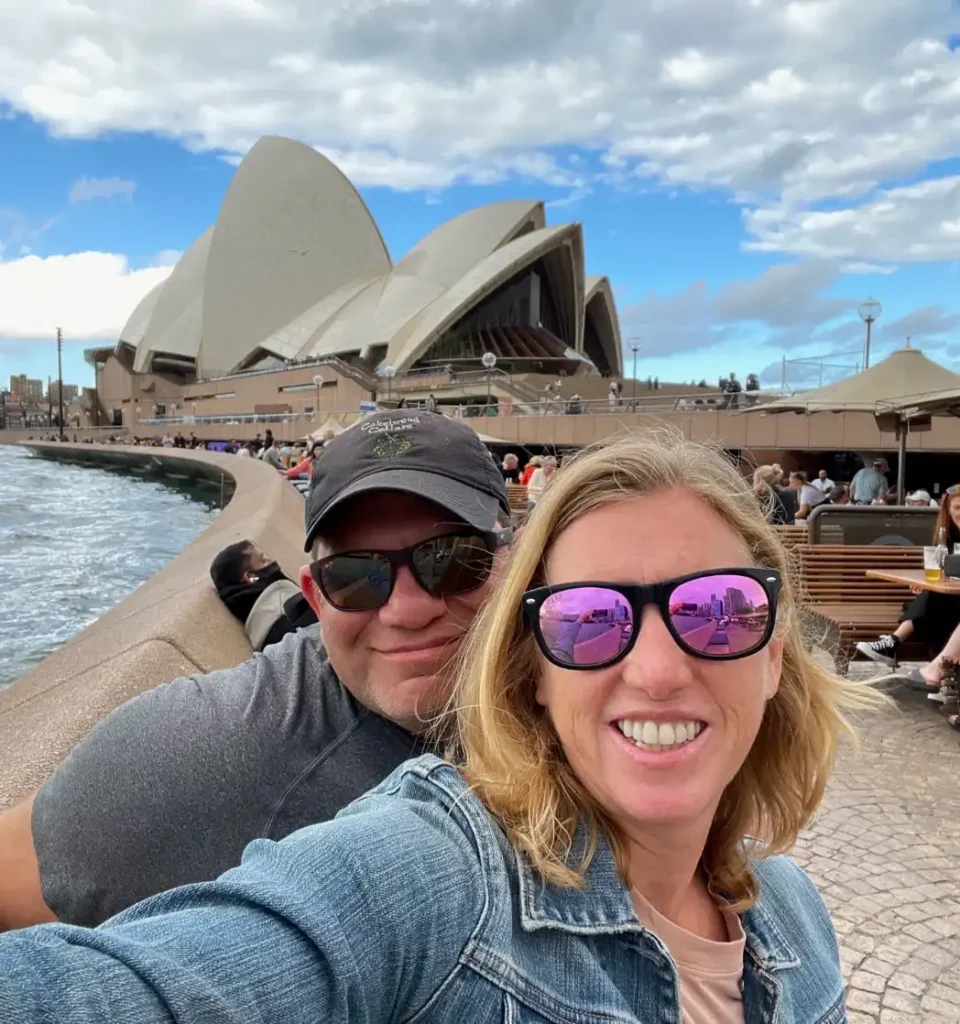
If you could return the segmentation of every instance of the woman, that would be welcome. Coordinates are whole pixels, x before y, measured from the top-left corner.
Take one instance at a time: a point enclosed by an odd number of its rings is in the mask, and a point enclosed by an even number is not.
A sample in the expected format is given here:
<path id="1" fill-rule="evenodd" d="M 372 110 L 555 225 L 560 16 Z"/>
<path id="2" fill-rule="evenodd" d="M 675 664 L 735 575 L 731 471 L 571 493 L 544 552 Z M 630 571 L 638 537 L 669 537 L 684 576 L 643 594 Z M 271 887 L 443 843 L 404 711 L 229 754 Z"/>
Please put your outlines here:
<path id="1" fill-rule="evenodd" d="M 0 1018 L 20 1024 L 285 1021 L 416 1021 L 475 1024 L 633 1021 L 696 1024 L 820 1024 L 846 1019 L 836 939 L 824 903 L 803 871 L 784 856 L 821 801 L 839 737 L 849 730 L 840 708 L 874 706 L 881 698 L 820 670 L 803 646 L 784 551 L 737 472 L 717 454 L 679 438 L 662 441 L 640 435 L 594 449 L 564 468 L 520 536 L 511 560 L 466 647 L 451 705 L 452 764 L 431 755 L 412 761 L 333 820 L 276 842 L 255 841 L 240 866 L 215 881 L 156 896 L 93 931 L 53 924 L 0 937 Z"/>
<path id="2" fill-rule="evenodd" d="M 542 457 L 536 455 L 531 457 L 521 474 L 519 483 L 524 486 L 528 486 L 531 478 L 536 469 L 540 468 L 542 464 Z"/>
<path id="3" fill-rule="evenodd" d="M 795 520 L 806 520 L 814 508 L 823 503 L 826 499 L 825 495 L 809 483 L 806 472 L 799 470 L 790 473 L 789 480 L 790 489 L 797 495 L 798 508 L 795 516 Z"/>
<path id="4" fill-rule="evenodd" d="M 856 649 L 871 660 L 891 666 L 897 666 L 902 644 L 909 640 L 925 645 L 929 657 L 934 658 L 946 644 L 955 628 L 960 622 L 960 597 L 927 591 L 923 591 L 910 603 L 893 634 L 880 636 L 877 640 L 857 643 Z M 946 490 L 934 528 L 931 544 L 938 544 L 942 536 L 946 537 L 947 552 L 951 553 L 960 541 L 960 483 Z M 931 670 L 930 684 L 933 685 L 935 672 Z"/>
<path id="5" fill-rule="evenodd" d="M 323 441 L 315 441 L 310 447 L 306 456 L 292 467 L 284 472 L 285 476 L 290 479 L 295 479 L 301 476 L 311 477 L 313 465 L 323 448 Z"/>
<path id="6" fill-rule="evenodd" d="M 767 516 L 770 523 L 774 525 L 789 525 L 793 523 L 793 519 L 787 508 L 778 486 L 780 479 L 777 466 L 761 465 L 755 470 L 753 478 L 753 490 Z"/>
<path id="7" fill-rule="evenodd" d="M 532 510 L 542 498 L 545 491 L 556 473 L 557 467 L 557 458 L 549 456 L 543 459 L 541 466 L 536 469 L 530 478 L 527 489 L 528 509 Z"/>

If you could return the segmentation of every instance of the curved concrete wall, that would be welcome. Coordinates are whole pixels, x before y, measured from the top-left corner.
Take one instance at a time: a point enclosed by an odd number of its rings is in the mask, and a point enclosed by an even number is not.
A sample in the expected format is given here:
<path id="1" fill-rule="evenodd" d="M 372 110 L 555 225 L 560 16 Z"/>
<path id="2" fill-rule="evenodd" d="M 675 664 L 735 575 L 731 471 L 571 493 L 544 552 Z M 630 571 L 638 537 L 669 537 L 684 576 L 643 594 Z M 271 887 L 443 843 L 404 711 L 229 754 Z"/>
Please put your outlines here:
<path id="1" fill-rule="evenodd" d="M 287 573 L 293 577 L 302 563 L 303 499 L 289 483 L 263 462 L 209 452 L 49 443 L 27 445 L 48 457 L 101 465 L 142 465 L 154 459 L 167 473 L 232 482 L 233 497 L 213 523 L 174 560 L 115 607 L 0 694 L 0 808 L 13 804 L 37 788 L 72 749 L 102 717 L 137 693 L 177 678 L 235 665 L 252 655 L 241 626 L 227 611 L 210 582 L 208 568 L 215 554 L 228 544 L 247 537 L 276 558 Z"/>

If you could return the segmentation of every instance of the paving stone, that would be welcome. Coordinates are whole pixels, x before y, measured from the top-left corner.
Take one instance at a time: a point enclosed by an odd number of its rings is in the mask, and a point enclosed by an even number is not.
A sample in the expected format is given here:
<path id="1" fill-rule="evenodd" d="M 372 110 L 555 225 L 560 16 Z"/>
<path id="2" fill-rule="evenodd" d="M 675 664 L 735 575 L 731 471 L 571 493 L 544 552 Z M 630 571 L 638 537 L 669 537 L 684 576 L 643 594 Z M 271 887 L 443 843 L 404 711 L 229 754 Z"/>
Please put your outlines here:
<path id="1" fill-rule="evenodd" d="M 920 995 L 925 991 L 927 986 L 925 982 L 914 975 L 897 970 L 889 979 L 889 988 L 905 991 L 912 994 Z"/>
<path id="2" fill-rule="evenodd" d="M 890 1008 L 886 1008 L 881 1011 L 879 1018 L 879 1024 L 917 1024 L 917 1019 L 914 1014 Z"/>
<path id="3" fill-rule="evenodd" d="M 832 914 L 841 949 L 844 975 L 849 981 L 847 1003 L 850 1024 L 960 1024 L 960 785 L 960 741 L 922 694 L 896 693 L 898 708 L 859 717 L 861 753 L 843 750 L 820 813 L 797 842 L 797 859 L 816 882 Z M 877 673 L 877 666 L 855 663 L 850 677 L 862 680 Z"/>
<path id="4" fill-rule="evenodd" d="M 882 993 L 886 987 L 886 983 L 884 977 L 861 970 L 857 970 L 852 975 L 850 981 L 851 988 L 877 994 Z"/>
<path id="5" fill-rule="evenodd" d="M 895 989 L 889 989 L 882 994 L 881 1001 L 883 1009 L 890 1009 L 916 1015 L 920 1010 L 920 997 L 910 993 Z"/>
<path id="6" fill-rule="evenodd" d="M 924 1021 L 929 1013 L 936 1013 L 951 1020 L 950 1014 L 954 1015 L 952 1019 L 956 1020 L 960 1020 L 960 1008 L 955 1001 L 948 1001 L 929 995 L 921 998 L 920 1006 Z"/>
<path id="7" fill-rule="evenodd" d="M 896 965 L 880 959 L 874 956 L 864 959 L 860 965 L 860 969 L 868 973 L 877 975 L 885 979 L 890 977 L 896 969 Z"/>
<path id="8" fill-rule="evenodd" d="M 874 1015 L 879 1014 L 880 1008 L 880 1000 L 878 995 L 860 990 L 851 988 L 847 994 L 846 1002 L 848 1009 L 855 1010 Z"/>

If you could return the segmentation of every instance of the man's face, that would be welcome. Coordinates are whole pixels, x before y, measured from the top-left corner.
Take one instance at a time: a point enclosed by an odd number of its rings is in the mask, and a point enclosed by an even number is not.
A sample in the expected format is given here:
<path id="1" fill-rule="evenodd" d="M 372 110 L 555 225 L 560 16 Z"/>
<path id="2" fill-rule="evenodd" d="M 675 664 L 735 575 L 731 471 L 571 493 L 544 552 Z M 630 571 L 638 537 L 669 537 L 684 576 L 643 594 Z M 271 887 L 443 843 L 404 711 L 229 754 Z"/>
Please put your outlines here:
<path id="1" fill-rule="evenodd" d="M 244 580 L 248 583 L 253 582 L 258 573 L 262 570 L 273 564 L 273 560 L 261 549 L 256 544 L 251 544 L 249 548 L 246 561 L 247 569 L 244 576 Z"/>
<path id="2" fill-rule="evenodd" d="M 299 579 L 304 595 L 320 619 L 321 636 L 336 674 L 352 694 L 368 708 L 412 731 L 421 731 L 447 701 L 452 680 L 449 667 L 465 634 L 490 591 L 490 582 L 471 592 L 444 599 L 431 596 L 415 580 L 408 566 L 400 567 L 389 601 L 380 608 L 362 612 L 344 612 L 329 604 L 304 566 Z M 358 497 L 347 504 L 313 556 L 316 560 L 333 553 L 362 550 L 396 551 L 451 531 L 461 525 L 442 509 L 422 499 L 393 492 L 379 492 Z M 502 549 L 496 556 L 495 571 L 505 555 Z"/>
<path id="3" fill-rule="evenodd" d="M 818 475 L 820 480 L 824 480 L 827 478 L 827 474 L 825 470 L 820 470 Z"/>

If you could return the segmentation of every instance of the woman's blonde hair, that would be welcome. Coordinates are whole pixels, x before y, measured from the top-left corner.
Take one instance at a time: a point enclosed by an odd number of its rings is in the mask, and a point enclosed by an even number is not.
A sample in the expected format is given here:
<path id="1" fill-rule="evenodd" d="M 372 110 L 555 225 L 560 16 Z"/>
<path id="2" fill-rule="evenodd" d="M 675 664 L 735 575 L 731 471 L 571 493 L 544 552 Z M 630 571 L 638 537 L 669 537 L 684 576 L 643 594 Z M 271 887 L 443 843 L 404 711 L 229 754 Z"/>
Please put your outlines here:
<path id="1" fill-rule="evenodd" d="M 541 665 L 533 636 L 520 617 L 524 591 L 545 583 L 545 561 L 557 536 L 582 516 L 612 503 L 680 488 L 698 496 L 744 540 L 755 564 L 783 573 L 776 634 L 785 643 L 779 691 L 767 705 L 757 737 L 742 767 L 723 793 L 702 859 L 712 890 L 739 911 L 754 902 L 758 890 L 748 859 L 789 850 L 820 804 L 842 733 L 856 739 L 842 712 L 846 708 L 872 708 L 885 701 L 878 693 L 838 679 L 817 664 L 802 642 L 798 610 L 784 550 L 743 477 L 719 451 L 686 440 L 670 431 L 636 434 L 589 448 L 565 463 L 518 537 L 509 561 L 464 650 L 452 703 L 458 724 L 454 760 L 511 840 L 547 882 L 580 887 L 602 831 L 609 841 L 626 880 L 627 838 L 593 799 L 571 769 L 547 714 L 534 698 Z M 571 864 L 573 837 L 579 825 L 586 825 L 590 839 L 584 857 Z M 766 845 L 747 852 L 744 841 L 748 835 Z"/>

